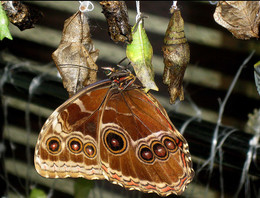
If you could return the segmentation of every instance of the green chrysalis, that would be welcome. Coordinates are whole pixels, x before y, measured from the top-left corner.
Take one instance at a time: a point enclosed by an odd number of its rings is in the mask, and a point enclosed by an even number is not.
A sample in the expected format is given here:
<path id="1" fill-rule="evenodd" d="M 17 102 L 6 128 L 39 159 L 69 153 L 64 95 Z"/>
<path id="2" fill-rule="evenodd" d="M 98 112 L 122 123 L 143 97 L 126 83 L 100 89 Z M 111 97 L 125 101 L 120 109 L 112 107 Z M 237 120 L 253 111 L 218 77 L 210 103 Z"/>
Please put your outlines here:
<path id="1" fill-rule="evenodd" d="M 134 25 L 132 29 L 132 34 L 133 40 L 130 45 L 129 43 L 127 46 L 126 51 L 126 55 L 127 57 L 131 62 L 134 68 L 137 77 L 141 82 L 145 88 L 144 91 L 146 92 L 150 90 L 148 89 L 152 89 L 158 91 L 158 87 L 156 85 L 154 81 L 154 74 L 152 66 L 152 63 L 153 49 L 150 43 L 144 28 L 143 25 L 143 18 L 139 18 L 141 19 Z"/>
<path id="2" fill-rule="evenodd" d="M 9 30 L 9 20 L 5 12 L 2 7 L 1 2 L 0 4 L 0 40 L 3 40 L 5 37 L 11 40 L 13 40 L 13 39 Z"/>

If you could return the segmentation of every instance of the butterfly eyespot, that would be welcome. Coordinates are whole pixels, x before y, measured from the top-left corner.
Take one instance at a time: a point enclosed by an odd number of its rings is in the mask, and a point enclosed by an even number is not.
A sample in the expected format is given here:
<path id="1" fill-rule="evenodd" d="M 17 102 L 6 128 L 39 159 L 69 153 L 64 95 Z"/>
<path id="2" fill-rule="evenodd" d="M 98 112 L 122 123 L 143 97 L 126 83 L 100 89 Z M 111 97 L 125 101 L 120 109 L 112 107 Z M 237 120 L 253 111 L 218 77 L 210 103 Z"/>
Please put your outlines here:
<path id="1" fill-rule="evenodd" d="M 114 154 L 119 154 L 123 153 L 126 149 L 127 147 L 127 143 L 126 139 L 122 133 L 112 130 L 107 130 L 104 135 L 104 142 L 107 149 Z"/>
<path id="2" fill-rule="evenodd" d="M 173 138 L 166 136 L 164 137 L 163 137 L 162 141 L 165 147 L 171 152 L 176 152 L 178 147 L 177 146 L 175 140 Z"/>
<path id="3" fill-rule="evenodd" d="M 77 154 L 78 152 L 79 154 L 82 150 L 83 145 L 82 147 L 82 141 L 77 138 L 71 138 L 68 142 L 68 146 L 70 151 Z"/>
<path id="4" fill-rule="evenodd" d="M 156 142 L 153 142 L 151 147 L 153 150 L 153 151 L 158 159 L 163 160 L 167 159 L 168 157 L 168 152 L 164 145 L 163 145 L 158 141 L 154 141 Z"/>
<path id="5" fill-rule="evenodd" d="M 47 150 L 52 154 L 56 154 L 60 152 L 61 148 L 61 142 L 59 138 L 55 137 L 51 137 L 47 140 L 46 144 Z"/>
<path id="6" fill-rule="evenodd" d="M 140 159 L 145 162 L 147 163 L 151 163 L 153 162 L 155 158 L 153 153 L 151 149 L 147 146 L 145 145 L 141 145 L 143 146 L 140 146 L 138 154 Z"/>
<path id="7" fill-rule="evenodd" d="M 89 158 L 94 158 L 95 157 L 97 152 L 96 153 L 96 148 L 94 144 L 90 142 L 88 144 L 87 142 L 84 146 L 84 151 L 85 155 Z"/>

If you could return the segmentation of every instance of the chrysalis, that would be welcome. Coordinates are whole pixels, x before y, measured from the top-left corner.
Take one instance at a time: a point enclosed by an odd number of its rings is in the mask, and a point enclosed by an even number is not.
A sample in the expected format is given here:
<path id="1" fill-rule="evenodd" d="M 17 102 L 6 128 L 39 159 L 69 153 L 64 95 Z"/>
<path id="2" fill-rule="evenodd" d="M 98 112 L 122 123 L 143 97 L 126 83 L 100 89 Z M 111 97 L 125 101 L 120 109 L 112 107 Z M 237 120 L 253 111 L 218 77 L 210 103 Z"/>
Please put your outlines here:
<path id="1" fill-rule="evenodd" d="M 37 23 L 38 20 L 43 17 L 43 13 L 37 9 L 31 6 L 23 4 L 21 1 L 2 1 L 2 5 L 7 14 L 11 23 L 18 27 L 22 32 L 23 30 L 33 28 L 35 23 Z"/>
<path id="2" fill-rule="evenodd" d="M 71 17 L 65 21 L 63 31 L 62 38 L 60 44 L 58 48 L 52 55 L 52 57 L 62 78 L 64 87 L 66 88 L 69 93 L 70 97 L 83 88 L 88 85 L 92 83 L 96 82 L 96 75 L 98 67 L 95 63 L 98 57 L 99 51 L 100 50 L 96 50 L 94 46 L 90 37 L 90 31 L 86 16 L 79 11 Z"/>
<path id="3" fill-rule="evenodd" d="M 260 96 L 260 61 L 258 61 L 254 66 L 254 72 L 255 82 L 257 89 L 257 90 Z"/>
<path id="4" fill-rule="evenodd" d="M 219 1 L 216 7 L 216 9 L 213 16 L 214 16 L 215 21 L 220 25 L 227 29 L 238 39 L 242 39 L 246 40 L 252 38 L 259 38 L 258 33 L 259 33 L 260 15 L 260 6 L 259 1 Z"/>
<path id="5" fill-rule="evenodd" d="M 0 5 L 0 40 L 3 40 L 5 37 L 11 40 L 13 39 L 9 30 L 9 20 L 5 12 L 2 7 L 1 2 Z"/>
<path id="6" fill-rule="evenodd" d="M 174 103 L 178 96 L 180 100 L 184 99 L 183 87 L 182 84 L 185 71 L 190 59 L 190 53 L 189 46 L 186 39 L 184 31 L 184 22 L 181 16 L 181 11 L 177 8 L 172 8 L 170 12 L 171 12 L 172 16 L 168 25 L 164 39 L 164 46 L 162 47 L 164 59 L 164 65 L 165 65 L 164 69 L 163 80 L 164 84 L 168 85 L 168 90 L 170 94 L 170 104 Z"/>
<path id="7" fill-rule="evenodd" d="M 133 39 L 132 43 L 127 45 L 126 51 L 126 55 L 132 64 L 137 77 L 141 82 L 145 88 L 144 91 L 146 92 L 150 90 L 151 89 L 158 91 L 158 87 L 156 85 L 154 81 L 154 74 L 152 64 L 153 49 L 150 43 L 144 28 L 144 25 L 143 18 L 136 23 L 132 29 L 132 33 Z"/>
<path id="8" fill-rule="evenodd" d="M 108 27 L 108 32 L 112 40 L 117 43 L 118 42 L 123 42 L 130 43 L 132 42 L 131 27 L 129 24 L 127 8 L 125 2 L 123 1 L 102 1 L 101 0 L 100 5 L 102 5 L 103 12 L 105 16 L 107 21 Z"/>

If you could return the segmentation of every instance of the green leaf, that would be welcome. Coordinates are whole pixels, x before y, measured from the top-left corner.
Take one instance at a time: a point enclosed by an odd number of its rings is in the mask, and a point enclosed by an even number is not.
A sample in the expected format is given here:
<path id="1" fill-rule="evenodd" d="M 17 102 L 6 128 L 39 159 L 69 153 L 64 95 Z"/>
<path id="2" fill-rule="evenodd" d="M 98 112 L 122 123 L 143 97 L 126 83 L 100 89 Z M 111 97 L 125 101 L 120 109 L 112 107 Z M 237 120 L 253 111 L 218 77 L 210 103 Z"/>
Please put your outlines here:
<path id="1" fill-rule="evenodd" d="M 87 180 L 82 178 L 78 178 L 75 183 L 74 186 L 74 198 L 87 198 L 91 189 L 94 187 L 94 182 L 90 180 Z"/>
<path id="2" fill-rule="evenodd" d="M 30 196 L 30 198 L 46 198 L 47 196 L 44 191 L 40 189 L 35 188 L 31 191 Z"/>
<path id="3" fill-rule="evenodd" d="M 13 39 L 9 30 L 9 20 L 5 12 L 2 7 L 1 2 L 0 4 L 0 40 L 3 40 L 5 37 L 11 40 L 13 40 Z"/>
<path id="4" fill-rule="evenodd" d="M 127 57 L 131 62 L 134 68 L 137 77 L 141 82 L 145 88 L 145 92 L 149 91 L 149 89 L 152 89 L 158 91 L 158 87 L 156 85 L 154 81 L 154 74 L 152 64 L 153 49 L 150 43 L 144 28 L 143 25 L 143 19 L 141 19 L 134 25 L 132 29 L 132 34 L 133 40 L 130 45 L 129 43 L 127 46 L 126 51 L 126 55 Z"/>

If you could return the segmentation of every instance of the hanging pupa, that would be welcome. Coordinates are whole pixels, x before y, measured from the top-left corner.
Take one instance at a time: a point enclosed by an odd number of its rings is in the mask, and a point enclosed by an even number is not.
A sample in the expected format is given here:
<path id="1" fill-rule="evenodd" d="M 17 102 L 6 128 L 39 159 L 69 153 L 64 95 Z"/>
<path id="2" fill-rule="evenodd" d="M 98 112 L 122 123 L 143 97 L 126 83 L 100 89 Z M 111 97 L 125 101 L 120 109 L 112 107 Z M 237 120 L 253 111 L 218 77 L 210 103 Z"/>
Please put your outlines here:
<path id="1" fill-rule="evenodd" d="M 2 39 L 7 38 L 11 40 L 13 39 L 9 30 L 9 20 L 5 12 L 2 7 L 1 2 L 0 4 L 0 40 L 4 40 Z"/>
<path id="2" fill-rule="evenodd" d="M 181 16 L 181 12 L 177 7 L 173 7 L 170 11 L 172 16 L 168 25 L 164 39 L 164 45 L 162 48 L 164 58 L 164 62 L 165 68 L 164 66 L 163 80 L 164 84 L 168 85 L 168 89 L 170 96 L 170 104 L 174 103 L 178 96 L 180 100 L 184 100 L 184 95 L 183 88 L 182 84 L 185 71 L 190 59 L 190 51 L 184 31 L 184 22 Z"/>
<path id="3" fill-rule="evenodd" d="M 18 27 L 21 31 L 28 29 L 33 28 L 36 23 L 43 17 L 43 13 L 36 8 L 33 7 L 29 5 L 24 4 L 22 1 L 1 1 L 4 11 L 5 10 L 8 17 L 11 23 Z"/>
<path id="4" fill-rule="evenodd" d="M 90 37 L 90 29 L 88 24 L 87 17 L 81 12 L 79 11 L 65 21 L 63 31 L 62 38 L 59 46 L 57 50 L 53 52 L 52 57 L 60 74 L 61 75 L 64 87 L 66 88 L 68 92 L 70 97 L 83 88 L 88 85 L 92 83 L 96 82 L 98 66 L 94 63 L 98 59 L 99 50 L 96 50 Z"/>
<path id="5" fill-rule="evenodd" d="M 126 3 L 123 1 L 100 1 L 100 5 L 102 5 L 103 12 L 102 10 L 102 12 L 105 16 L 107 21 L 108 27 L 108 32 L 112 40 L 117 43 L 117 42 L 130 43 L 132 42 L 131 27 L 129 24 L 127 8 Z"/>
<path id="6" fill-rule="evenodd" d="M 150 89 L 158 91 L 158 87 L 156 85 L 154 81 L 154 74 L 152 64 L 153 49 L 148 38 L 144 28 L 144 24 L 143 17 L 140 17 L 140 18 L 134 26 L 133 25 L 132 32 L 133 39 L 132 43 L 127 45 L 126 51 L 126 55 L 127 57 L 130 61 L 133 67 L 137 77 L 141 82 L 145 88 L 144 89 L 145 92 L 148 92 Z"/>

